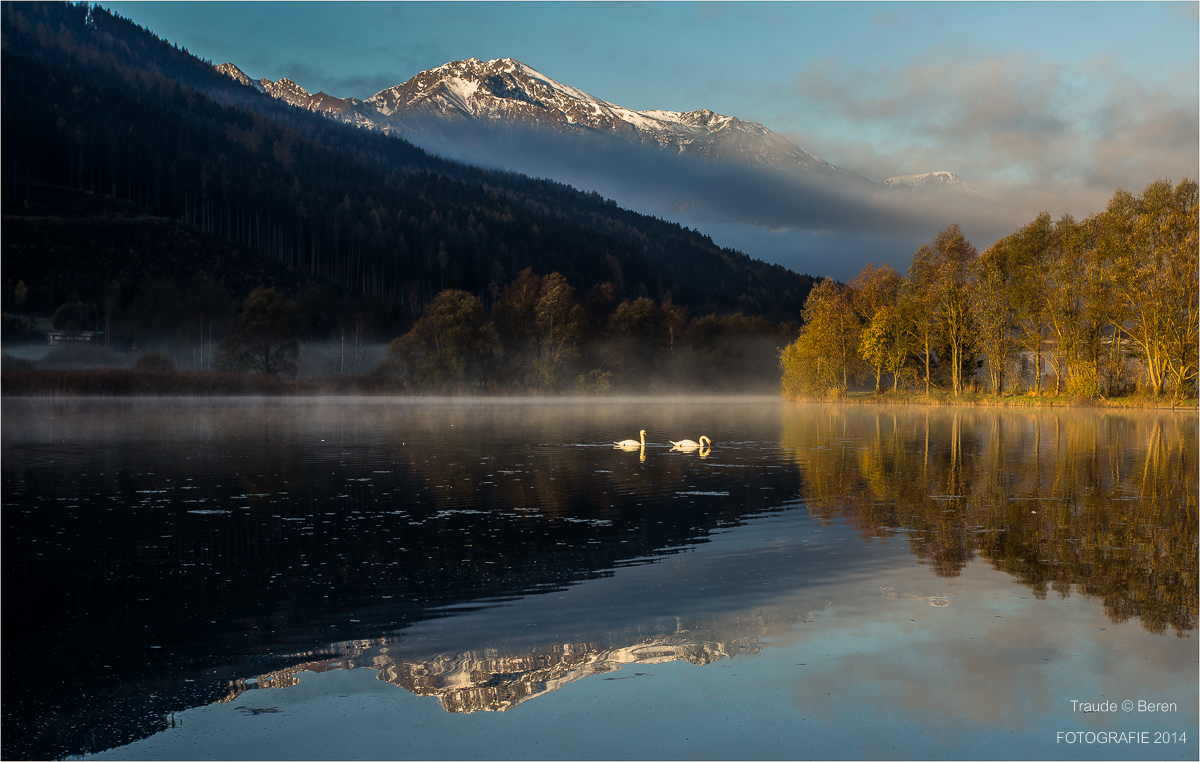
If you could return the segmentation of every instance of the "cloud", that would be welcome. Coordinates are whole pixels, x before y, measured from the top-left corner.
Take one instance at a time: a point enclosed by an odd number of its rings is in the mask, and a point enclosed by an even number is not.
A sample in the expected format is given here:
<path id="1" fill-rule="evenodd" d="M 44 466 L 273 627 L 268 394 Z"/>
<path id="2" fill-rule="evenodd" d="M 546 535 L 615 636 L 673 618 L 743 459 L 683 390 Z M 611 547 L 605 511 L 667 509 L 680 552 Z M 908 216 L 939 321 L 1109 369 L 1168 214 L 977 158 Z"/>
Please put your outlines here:
<path id="1" fill-rule="evenodd" d="M 1186 3 L 1171 3 L 1167 5 L 1170 11 L 1185 23 L 1194 23 L 1200 19 L 1200 5 L 1194 2 Z"/>
<path id="2" fill-rule="evenodd" d="M 1195 69 L 1156 73 L 1155 80 L 1125 74 L 1103 57 L 1075 64 L 1051 62 L 1030 53 L 1016 52 L 971 58 L 947 54 L 903 68 L 855 69 L 831 58 L 810 65 L 798 76 L 792 96 L 804 99 L 805 106 L 842 124 L 848 139 L 803 133 L 797 141 L 830 161 L 875 178 L 947 168 L 993 196 L 1053 190 L 1063 202 L 1093 202 L 1096 191 L 1110 195 L 1118 186 L 1139 189 L 1156 177 L 1194 175 L 1200 157 L 1196 137 L 1199 129 L 1197 92 L 1200 86 Z"/>
<path id="3" fill-rule="evenodd" d="M 861 180 L 838 181 L 793 175 L 776 170 L 728 161 L 706 161 L 653 148 L 632 145 L 598 134 L 573 136 L 466 121 L 413 121 L 398 133 L 433 153 L 475 165 L 549 178 L 611 198 L 628 209 L 672 220 L 712 235 L 715 242 L 797 271 L 849 280 L 867 261 L 889 264 L 906 272 L 913 250 L 952 223 L 958 223 L 981 249 L 1037 213 L 1008 214 L 991 199 L 979 196 L 924 196 L 895 191 Z"/>
<path id="4" fill-rule="evenodd" d="M 877 11 L 872 14 L 869 25 L 865 31 L 865 35 L 872 35 L 883 34 L 891 36 L 912 34 L 918 31 L 911 10 L 898 11 L 890 6 L 887 11 Z"/>
<path id="5" fill-rule="evenodd" d="M 620 205 L 710 232 L 717 242 L 799 271 L 848 279 L 867 261 L 887 262 L 903 273 L 915 248 L 955 222 L 981 250 L 1044 211 L 1081 217 L 1102 210 L 1117 188 L 1138 192 L 1152 179 L 1194 177 L 1200 158 L 1196 137 L 1200 130 L 1197 74 L 1193 71 L 1160 72 L 1152 79 L 1132 77 L 1103 57 L 1079 63 L 1050 62 L 1024 51 L 971 57 L 948 51 L 907 67 L 852 68 L 832 58 L 808 66 L 796 81 L 790 97 L 802 97 L 816 129 L 789 138 L 822 158 L 874 179 L 939 170 L 954 171 L 982 194 L 926 196 L 889 191 L 871 183 L 833 183 L 727 161 L 701 161 L 596 135 L 570 137 L 463 122 L 407 136 L 434 152 L 470 163 L 550 178 L 612 198 Z"/>

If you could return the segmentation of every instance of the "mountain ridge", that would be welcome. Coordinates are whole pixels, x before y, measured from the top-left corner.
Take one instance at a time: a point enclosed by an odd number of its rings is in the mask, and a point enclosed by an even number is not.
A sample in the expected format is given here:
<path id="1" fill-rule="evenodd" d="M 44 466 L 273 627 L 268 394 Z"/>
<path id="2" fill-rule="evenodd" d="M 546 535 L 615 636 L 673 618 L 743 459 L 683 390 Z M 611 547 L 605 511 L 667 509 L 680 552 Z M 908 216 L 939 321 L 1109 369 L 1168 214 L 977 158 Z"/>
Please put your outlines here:
<path id="1" fill-rule="evenodd" d="M 916 191 L 970 188 L 950 172 L 957 182 L 916 185 L 891 182 L 895 177 L 879 183 L 817 157 L 761 124 L 703 109 L 686 112 L 659 110 L 637 111 L 612 103 L 555 80 L 511 57 L 484 61 L 470 57 L 423 71 L 404 82 L 380 91 L 366 99 L 342 98 L 323 93 L 310 94 L 288 79 L 256 81 L 264 92 L 299 107 L 360 126 L 410 138 L 428 130 L 430 120 L 516 125 L 564 133 L 599 134 L 635 145 L 654 148 L 705 160 L 730 161 L 839 184 Z M 246 84 L 254 84 L 234 64 L 226 63 L 216 68 Z"/>
<path id="2" fill-rule="evenodd" d="M 157 214 L 243 247 L 247 255 L 264 256 L 320 281 L 379 302 L 381 310 L 402 310 L 411 321 L 443 286 L 452 284 L 492 302 L 510 279 L 529 267 L 537 274 L 560 272 L 580 294 L 611 281 L 614 299 L 667 299 L 698 314 L 743 312 L 779 321 L 798 320 L 813 278 L 718 245 L 695 229 L 622 207 L 596 193 L 505 170 L 483 169 L 432 155 L 409 142 L 288 106 L 234 67 L 216 67 L 102 9 L 58 4 L 4 4 L 0 8 L 4 23 L 4 136 L 6 188 L 22 191 L 6 196 L 6 215 L 37 204 L 38 187 L 70 189 L 81 199 L 105 197 L 135 201 Z M 111 272 L 92 266 L 84 280 L 60 272 L 62 258 L 44 246 L 28 258 L 56 277 L 31 288 L 28 306 L 51 314 L 66 298 L 103 302 L 121 263 Z M 281 83 L 299 97 L 314 97 L 296 83 Z M 152 273 L 130 270 L 131 288 Z M 176 289 L 187 292 L 192 281 L 181 279 Z M 7 272 L 14 282 L 33 273 Z M 41 24 L 54 35 L 34 34 Z M 330 97 L 328 108 L 344 103 Z"/>

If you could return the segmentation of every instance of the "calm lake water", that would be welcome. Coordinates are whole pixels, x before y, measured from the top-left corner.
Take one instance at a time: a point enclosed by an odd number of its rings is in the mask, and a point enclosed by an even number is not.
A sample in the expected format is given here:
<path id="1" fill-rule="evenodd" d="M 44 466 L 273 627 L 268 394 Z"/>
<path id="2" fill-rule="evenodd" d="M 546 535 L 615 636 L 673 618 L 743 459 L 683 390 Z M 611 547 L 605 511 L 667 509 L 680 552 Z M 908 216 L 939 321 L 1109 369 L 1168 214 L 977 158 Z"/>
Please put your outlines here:
<path id="1" fill-rule="evenodd" d="M 2 409 L 3 579 L 3 758 L 403 758 L 434 759 L 881 758 L 1196 759 L 1198 746 L 1197 423 L 1196 413 L 797 405 L 769 399 L 612 401 L 280 400 L 4 400 Z M 668 439 L 712 438 L 712 451 L 672 451 Z M 646 429 L 645 450 L 611 446 Z"/>

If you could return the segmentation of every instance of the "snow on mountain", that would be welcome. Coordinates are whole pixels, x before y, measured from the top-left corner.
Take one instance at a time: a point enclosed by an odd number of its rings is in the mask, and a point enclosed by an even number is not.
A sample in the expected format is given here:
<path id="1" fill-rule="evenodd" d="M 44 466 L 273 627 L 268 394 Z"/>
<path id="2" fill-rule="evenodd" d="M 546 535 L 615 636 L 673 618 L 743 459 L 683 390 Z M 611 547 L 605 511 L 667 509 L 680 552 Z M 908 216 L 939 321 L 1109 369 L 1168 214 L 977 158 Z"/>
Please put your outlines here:
<path id="1" fill-rule="evenodd" d="M 253 80 L 232 63 L 224 63 L 214 67 L 217 71 L 228 76 L 244 85 L 252 87 L 262 92 L 267 92 L 260 83 Z"/>
<path id="2" fill-rule="evenodd" d="M 898 190 L 924 193 L 931 192 L 954 191 L 962 193 L 977 194 L 977 191 L 952 172 L 946 171 L 937 171 L 928 173 L 899 176 L 886 179 L 881 182 L 884 186 Z"/>
<path id="3" fill-rule="evenodd" d="M 261 87 L 271 96 L 297 106 L 304 108 L 309 107 L 313 95 L 286 77 L 274 82 L 264 78 L 258 81 Z"/>
<path id="4" fill-rule="evenodd" d="M 656 110 L 638 112 L 605 101 L 554 80 L 512 58 L 484 62 L 476 59 L 452 62 L 420 74 L 401 84 L 368 98 L 393 125 L 401 128 L 415 116 L 435 115 L 448 119 L 476 119 L 559 130 L 603 133 L 633 144 L 650 145 L 708 159 L 724 159 L 766 165 L 775 169 L 803 172 L 842 179 L 863 179 L 823 161 L 759 124 L 705 110 L 682 113 Z"/>
<path id="5" fill-rule="evenodd" d="M 522 127 L 568 134 L 601 134 L 626 142 L 704 159 L 758 166 L 807 177 L 878 186 L 865 178 L 820 159 L 762 125 L 702 109 L 685 113 L 660 110 L 633 111 L 556 81 L 513 58 L 485 61 L 473 58 L 449 63 L 420 73 L 405 82 L 379 92 L 363 101 L 353 98 L 338 98 L 322 92 L 311 94 L 290 79 L 253 81 L 231 62 L 215 67 L 224 74 L 295 106 L 360 126 L 417 139 L 434 125 L 472 122 L 485 125 Z M 881 183 L 887 188 L 924 194 L 949 191 L 979 195 L 953 172 L 939 171 L 888 178 Z"/>
<path id="6" fill-rule="evenodd" d="M 864 178 L 822 160 L 759 124 L 705 110 L 678 112 L 655 110 L 638 112 L 604 101 L 576 88 L 558 82 L 514 59 L 504 58 L 485 62 L 472 58 L 421 72 L 406 82 L 384 90 L 363 101 L 337 98 L 323 93 L 311 94 L 289 79 L 257 81 L 267 94 L 296 106 L 359 125 L 409 137 L 429 126 L 429 116 L 448 121 L 472 120 L 484 124 L 520 126 L 569 133 L 601 133 L 635 145 L 653 146 L 704 159 L 734 161 L 834 179 L 867 182 Z M 234 64 L 223 64 L 217 68 L 238 81 L 251 82 Z"/>
<path id="7" fill-rule="evenodd" d="M 224 63 L 214 67 L 220 72 L 243 84 L 251 86 L 268 95 L 297 107 L 316 112 L 360 126 L 379 128 L 383 127 L 383 119 L 373 106 L 353 98 L 343 99 L 320 92 L 312 94 L 290 79 L 284 78 L 274 82 L 264 77 L 256 81 L 251 79 L 235 65 L 231 63 Z"/>

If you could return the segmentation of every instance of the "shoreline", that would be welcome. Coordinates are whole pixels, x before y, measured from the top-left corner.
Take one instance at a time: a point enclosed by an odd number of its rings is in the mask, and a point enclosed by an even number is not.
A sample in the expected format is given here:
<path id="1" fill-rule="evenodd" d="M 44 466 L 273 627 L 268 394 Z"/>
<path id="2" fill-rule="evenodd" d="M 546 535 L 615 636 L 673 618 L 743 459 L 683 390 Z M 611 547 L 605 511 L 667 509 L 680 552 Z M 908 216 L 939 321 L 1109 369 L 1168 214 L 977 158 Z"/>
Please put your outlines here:
<path id="1" fill-rule="evenodd" d="M 593 399 L 598 400 L 682 398 L 692 400 L 742 398 L 773 399 L 781 403 L 808 403 L 899 406 L 1030 408 L 1084 408 L 1118 410 L 1174 410 L 1200 413 L 1200 401 L 1195 397 L 1176 401 L 1167 398 L 1137 395 L 1115 398 L 1073 398 L 1062 395 L 1056 396 L 964 394 L 954 397 L 951 392 L 901 393 L 850 392 L 834 396 L 792 399 L 764 390 L 705 390 L 699 393 L 669 388 L 647 390 L 634 394 L 620 390 L 602 394 L 581 394 L 575 391 L 545 392 L 513 390 L 482 394 L 466 390 L 422 391 L 406 388 L 392 379 L 375 376 L 329 376 L 295 379 L 267 375 L 203 371 L 155 371 L 124 369 L 27 370 L 4 370 L 0 375 L 0 395 L 6 398 L 54 398 L 109 397 L 115 398 L 256 397 L 298 398 L 315 397 L 393 397 L 457 399 L 487 398 L 515 400 L 546 399 Z"/>
<path id="2" fill-rule="evenodd" d="M 961 394 L 956 397 L 950 392 L 933 391 L 928 396 L 924 393 L 900 393 L 849 392 L 836 397 L 791 399 L 786 401 L 801 403 L 822 403 L 890 406 L 897 405 L 920 405 L 938 407 L 1058 408 L 1086 408 L 1116 410 L 1172 410 L 1200 412 L 1200 399 L 1194 397 L 1173 401 L 1167 397 L 1155 397 L 1143 394 L 1112 398 L 1099 397 L 1095 398 L 1023 394 L 1000 396 L 976 393 Z"/>

